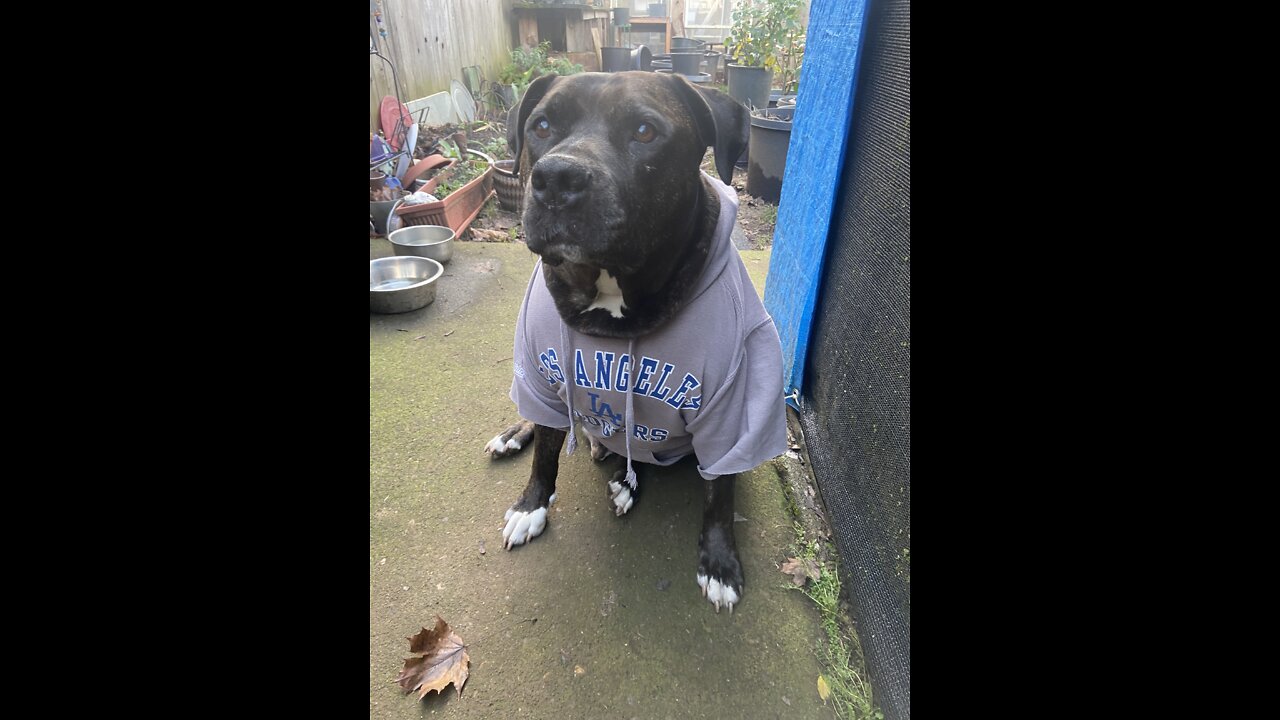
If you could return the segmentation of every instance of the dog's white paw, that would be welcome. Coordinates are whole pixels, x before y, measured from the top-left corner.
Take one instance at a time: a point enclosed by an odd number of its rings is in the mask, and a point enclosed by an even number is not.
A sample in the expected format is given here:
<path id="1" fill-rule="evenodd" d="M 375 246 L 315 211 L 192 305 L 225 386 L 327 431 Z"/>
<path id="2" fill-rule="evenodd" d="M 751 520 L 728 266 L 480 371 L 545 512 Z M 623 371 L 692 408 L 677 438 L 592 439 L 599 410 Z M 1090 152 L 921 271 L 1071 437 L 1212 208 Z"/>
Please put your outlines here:
<path id="1" fill-rule="evenodd" d="M 506 524 L 502 533 L 504 549 L 510 550 L 515 546 L 526 543 L 542 533 L 546 526 L 548 507 L 541 507 L 531 511 L 518 511 L 513 508 L 507 510 L 504 517 Z M 553 504 L 557 497 L 554 493 L 549 500 L 548 505 Z"/>
<path id="2" fill-rule="evenodd" d="M 714 604 L 718 613 L 722 605 L 727 605 L 730 614 L 732 614 L 734 604 L 740 602 L 740 597 L 738 593 L 729 583 L 721 581 L 719 578 L 711 577 L 699 573 L 696 577 L 698 585 L 702 588 L 702 595 Z"/>
<path id="3" fill-rule="evenodd" d="M 610 498 L 614 505 L 616 515 L 621 516 L 631 509 L 635 501 L 633 490 L 624 482 L 620 482 L 615 480 L 608 483 Z"/>
<path id="4" fill-rule="evenodd" d="M 522 446 L 514 437 L 504 442 L 500 433 L 485 445 L 484 452 L 491 457 L 503 457 L 514 452 L 521 450 Z"/>
<path id="5" fill-rule="evenodd" d="M 492 459 L 504 458 L 513 455 L 518 452 L 524 447 L 530 444 L 534 434 L 535 426 L 532 422 L 525 420 L 520 420 L 497 435 L 485 445 L 484 452 Z"/>

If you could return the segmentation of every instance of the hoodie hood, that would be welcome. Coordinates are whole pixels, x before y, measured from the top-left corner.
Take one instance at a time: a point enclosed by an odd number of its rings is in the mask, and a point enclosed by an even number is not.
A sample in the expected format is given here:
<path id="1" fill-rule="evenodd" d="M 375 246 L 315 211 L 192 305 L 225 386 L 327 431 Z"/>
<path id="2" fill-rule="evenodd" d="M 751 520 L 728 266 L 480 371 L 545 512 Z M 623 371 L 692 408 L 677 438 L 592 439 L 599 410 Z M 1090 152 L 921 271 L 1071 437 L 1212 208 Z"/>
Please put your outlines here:
<path id="1" fill-rule="evenodd" d="M 739 205 L 737 192 L 718 179 L 702 171 L 703 185 L 718 198 L 720 208 L 712 244 L 708 251 L 708 258 L 691 294 L 686 301 L 686 305 L 691 302 L 712 286 L 732 261 L 738 258 L 731 239 L 732 231 Z"/>

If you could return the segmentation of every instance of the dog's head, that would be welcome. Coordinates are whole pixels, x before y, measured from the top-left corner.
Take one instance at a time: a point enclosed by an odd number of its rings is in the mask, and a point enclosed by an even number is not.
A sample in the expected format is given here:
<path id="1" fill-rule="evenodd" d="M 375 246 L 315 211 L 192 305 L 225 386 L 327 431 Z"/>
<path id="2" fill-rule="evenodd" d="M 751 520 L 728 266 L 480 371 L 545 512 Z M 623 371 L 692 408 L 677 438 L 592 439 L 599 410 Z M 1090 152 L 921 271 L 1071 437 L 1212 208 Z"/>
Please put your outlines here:
<path id="1" fill-rule="evenodd" d="M 531 84 L 518 107 L 510 133 L 518 163 L 529 162 L 523 225 L 528 246 L 552 267 L 563 263 L 605 269 L 619 278 L 642 272 L 654 258 L 680 252 L 671 243 L 686 242 L 693 233 L 701 187 L 699 167 L 707 147 L 713 147 L 718 173 L 727 184 L 731 179 L 734 162 L 746 147 L 750 119 L 742 105 L 722 93 L 695 87 L 680 76 L 635 71 L 618 73 L 586 73 L 564 77 L 545 75 Z"/>

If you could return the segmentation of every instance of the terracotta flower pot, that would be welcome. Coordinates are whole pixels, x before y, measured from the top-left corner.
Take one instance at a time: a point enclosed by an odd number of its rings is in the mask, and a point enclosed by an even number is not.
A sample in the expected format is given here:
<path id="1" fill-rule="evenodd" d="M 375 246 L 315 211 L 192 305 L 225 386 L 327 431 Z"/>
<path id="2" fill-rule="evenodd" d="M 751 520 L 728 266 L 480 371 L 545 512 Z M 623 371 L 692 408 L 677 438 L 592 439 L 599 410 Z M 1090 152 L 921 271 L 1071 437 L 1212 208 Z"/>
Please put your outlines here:
<path id="1" fill-rule="evenodd" d="M 439 154 L 433 154 L 415 163 L 405 174 L 402 180 L 403 187 L 412 187 L 414 181 L 426 172 L 434 168 L 450 165 L 452 161 Z"/>

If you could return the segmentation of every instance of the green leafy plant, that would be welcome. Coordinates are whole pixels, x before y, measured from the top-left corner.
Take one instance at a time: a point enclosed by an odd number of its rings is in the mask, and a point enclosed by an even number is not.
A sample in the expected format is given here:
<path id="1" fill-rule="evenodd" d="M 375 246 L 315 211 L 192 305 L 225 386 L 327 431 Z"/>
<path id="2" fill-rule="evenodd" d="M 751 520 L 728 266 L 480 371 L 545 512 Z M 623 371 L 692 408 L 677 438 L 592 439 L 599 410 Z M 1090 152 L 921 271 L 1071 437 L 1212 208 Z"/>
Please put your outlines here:
<path id="1" fill-rule="evenodd" d="M 725 39 L 726 49 L 736 64 L 777 70 L 785 90 L 798 83 L 800 64 L 804 49 L 804 31 L 800 19 L 801 0 L 747 0 L 736 5 L 732 15 L 731 35 Z"/>
<path id="2" fill-rule="evenodd" d="M 860 643 L 855 633 L 850 631 L 852 624 L 841 608 L 840 592 L 841 586 L 837 569 L 822 566 L 818 579 L 805 588 L 789 583 L 785 587 L 802 592 L 819 607 L 823 627 L 827 636 L 827 642 L 822 648 L 822 657 L 826 670 L 823 679 L 835 707 L 837 716 L 843 720 L 884 720 L 883 713 L 875 702 L 873 690 L 865 670 L 865 661 Z"/>
<path id="3" fill-rule="evenodd" d="M 579 73 L 584 69 L 581 64 L 569 62 L 566 58 L 550 57 L 550 41 L 544 41 L 537 46 L 529 49 L 521 47 L 512 50 L 510 54 L 510 62 L 499 71 L 498 80 L 500 84 L 516 86 L 517 95 L 521 95 L 531 82 L 538 77 L 545 74 L 568 75 Z"/>
<path id="4" fill-rule="evenodd" d="M 441 154 L 446 157 L 455 159 L 455 163 L 447 169 L 443 170 L 444 178 L 436 187 L 432 194 L 438 199 L 442 200 L 452 193 L 461 188 L 484 172 L 488 166 L 487 161 L 480 157 L 469 153 L 464 153 L 451 141 L 447 139 L 441 139 L 439 143 Z"/>
<path id="5" fill-rule="evenodd" d="M 776 226 L 778 210 L 777 205 L 765 205 L 761 214 L 761 221 L 767 225 Z"/>
<path id="6" fill-rule="evenodd" d="M 522 47 L 514 48 L 510 53 L 510 62 L 501 69 L 498 76 L 499 83 L 508 85 L 522 83 L 526 84 L 530 81 L 533 70 L 546 60 L 546 49 L 549 48 L 549 43 L 545 42 L 535 48 L 529 49 Z"/>
<path id="7" fill-rule="evenodd" d="M 777 73 L 784 93 L 797 93 L 806 40 L 803 29 L 798 28 L 787 33 L 787 44 L 780 54 L 777 66 Z"/>
<path id="8" fill-rule="evenodd" d="M 461 160 L 462 156 L 460 148 L 452 141 L 448 139 L 442 138 L 438 141 L 439 150 L 440 154 L 446 158 L 457 160 Z"/>
<path id="9" fill-rule="evenodd" d="M 492 157 L 496 160 L 510 159 L 510 151 L 505 138 L 492 138 L 483 143 L 481 150 Z"/>

